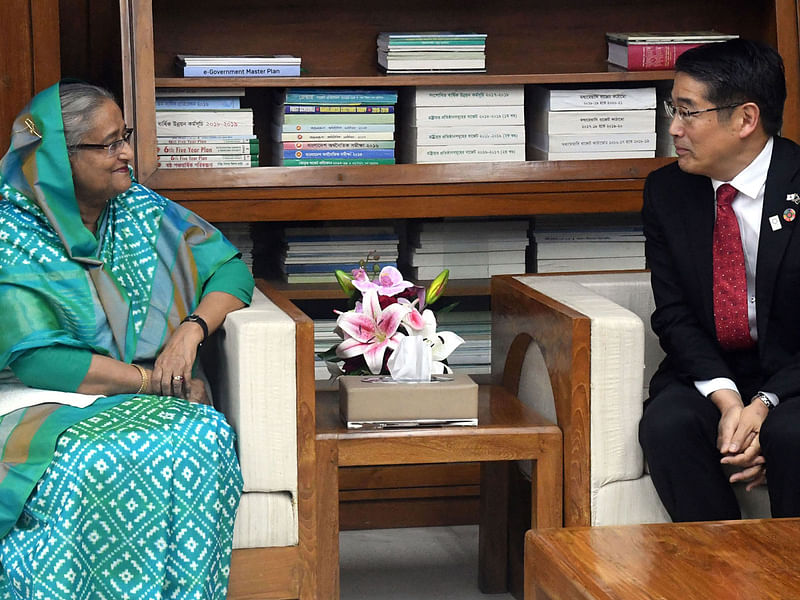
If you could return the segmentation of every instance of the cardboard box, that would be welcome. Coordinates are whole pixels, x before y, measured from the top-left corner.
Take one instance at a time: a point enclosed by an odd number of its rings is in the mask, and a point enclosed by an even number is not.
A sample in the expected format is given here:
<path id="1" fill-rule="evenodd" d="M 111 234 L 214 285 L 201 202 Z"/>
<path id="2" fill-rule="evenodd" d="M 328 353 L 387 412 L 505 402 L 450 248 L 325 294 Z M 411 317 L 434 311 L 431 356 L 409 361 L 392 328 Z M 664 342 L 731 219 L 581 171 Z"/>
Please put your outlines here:
<path id="1" fill-rule="evenodd" d="M 343 376 L 339 378 L 340 408 L 341 418 L 348 428 L 379 429 L 409 427 L 452 426 L 459 425 L 476 426 L 478 414 L 478 385 L 466 374 L 454 374 L 445 376 L 435 376 L 437 380 L 421 383 L 394 382 L 387 376 Z"/>

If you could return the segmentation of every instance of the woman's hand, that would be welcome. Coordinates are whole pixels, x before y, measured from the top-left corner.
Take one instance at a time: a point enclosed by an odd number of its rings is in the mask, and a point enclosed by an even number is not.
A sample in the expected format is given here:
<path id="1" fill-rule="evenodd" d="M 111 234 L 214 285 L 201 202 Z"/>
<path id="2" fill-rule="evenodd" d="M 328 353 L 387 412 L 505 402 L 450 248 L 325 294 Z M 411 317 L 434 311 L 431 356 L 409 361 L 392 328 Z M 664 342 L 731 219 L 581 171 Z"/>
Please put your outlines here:
<path id="1" fill-rule="evenodd" d="M 203 387 L 193 385 L 192 374 L 192 367 L 196 358 L 198 346 L 203 341 L 203 331 L 199 324 L 189 322 L 185 322 L 175 329 L 157 358 L 154 365 L 151 387 L 154 394 L 173 396 L 191 399 L 189 394 L 193 387 Z"/>
<path id="2" fill-rule="evenodd" d="M 208 397 L 207 397 L 205 384 L 203 380 L 196 378 L 189 381 L 187 397 L 189 401 L 201 404 L 212 405 Z"/>

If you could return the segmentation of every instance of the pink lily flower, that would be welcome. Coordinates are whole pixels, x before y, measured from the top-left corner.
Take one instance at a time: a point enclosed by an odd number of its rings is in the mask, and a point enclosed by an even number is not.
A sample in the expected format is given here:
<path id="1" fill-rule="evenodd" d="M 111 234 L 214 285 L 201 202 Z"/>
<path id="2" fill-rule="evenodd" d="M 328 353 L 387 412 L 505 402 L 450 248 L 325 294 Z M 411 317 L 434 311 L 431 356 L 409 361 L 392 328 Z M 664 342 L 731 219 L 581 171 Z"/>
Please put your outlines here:
<path id="1" fill-rule="evenodd" d="M 370 280 L 366 272 L 362 269 L 354 270 L 352 283 L 354 287 L 363 293 L 369 290 L 376 290 L 380 295 L 387 296 L 394 296 L 400 292 L 415 285 L 411 282 L 404 280 L 402 275 L 398 269 L 392 266 L 384 266 L 375 282 Z"/>
<path id="2" fill-rule="evenodd" d="M 414 335 L 418 334 L 425 326 L 425 322 L 423 316 L 416 307 L 417 300 L 411 302 L 405 298 L 397 298 L 398 303 L 402 304 L 409 307 L 408 313 L 404 317 L 402 323 L 409 334 Z"/>
<path id="3" fill-rule="evenodd" d="M 364 294 L 366 291 L 378 289 L 378 285 L 372 282 L 367 272 L 362 268 L 352 270 L 352 276 L 351 285 Z"/>
<path id="4" fill-rule="evenodd" d="M 337 325 L 347 337 L 336 347 L 337 357 L 345 359 L 363 354 L 366 363 L 372 374 L 379 374 L 382 370 L 385 351 L 396 349 L 403 334 L 397 330 L 410 308 L 407 304 L 394 303 L 381 310 L 377 290 L 369 290 L 363 293 L 362 313 L 351 311 L 339 315 Z"/>

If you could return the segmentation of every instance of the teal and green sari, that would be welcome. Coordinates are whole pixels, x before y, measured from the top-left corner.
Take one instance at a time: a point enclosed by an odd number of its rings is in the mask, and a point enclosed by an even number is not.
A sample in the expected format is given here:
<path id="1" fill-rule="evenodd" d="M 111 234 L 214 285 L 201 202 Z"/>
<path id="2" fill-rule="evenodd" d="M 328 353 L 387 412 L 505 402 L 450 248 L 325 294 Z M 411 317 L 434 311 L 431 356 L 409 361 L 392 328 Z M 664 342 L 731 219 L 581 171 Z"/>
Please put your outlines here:
<path id="1" fill-rule="evenodd" d="M 53 403 L 23 408 L 0 417 L 0 598 L 137 598 L 225 599 L 234 519 L 242 483 L 234 447 L 234 435 L 222 416 L 212 408 L 176 398 L 128 394 L 100 398 L 85 409 Z M 29 350 L 54 346 L 87 350 L 128 362 L 153 361 L 173 329 L 198 305 L 206 284 L 218 268 L 236 258 L 239 252 L 215 228 L 187 210 L 132 180 L 131 189 L 110 200 L 94 234 L 83 226 L 74 192 L 60 109 L 58 84 L 38 94 L 14 122 L 11 146 L 0 165 L 0 371 Z"/>

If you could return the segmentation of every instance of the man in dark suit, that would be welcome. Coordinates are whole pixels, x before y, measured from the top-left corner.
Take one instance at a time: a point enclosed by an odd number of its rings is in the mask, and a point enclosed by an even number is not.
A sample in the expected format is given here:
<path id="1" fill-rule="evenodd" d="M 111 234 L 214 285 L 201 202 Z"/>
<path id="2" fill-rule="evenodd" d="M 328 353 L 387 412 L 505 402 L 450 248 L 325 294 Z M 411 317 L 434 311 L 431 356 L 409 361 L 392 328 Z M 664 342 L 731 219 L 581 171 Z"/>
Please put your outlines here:
<path id="1" fill-rule="evenodd" d="M 729 483 L 746 480 L 748 490 L 767 481 L 773 517 L 800 515 L 800 251 L 800 231 L 795 231 L 800 213 L 800 146 L 779 136 L 786 91 L 782 60 L 775 50 L 763 44 L 744 40 L 733 40 L 692 49 L 678 58 L 671 100 L 665 105 L 672 118 L 670 130 L 678 156 L 677 162 L 651 173 L 646 182 L 642 215 L 646 238 L 646 253 L 656 305 L 651 324 L 667 355 L 652 380 L 640 427 L 640 439 L 657 492 L 674 521 L 740 519 L 740 510 Z M 737 471 L 728 478 L 721 465 L 732 465 Z"/>

